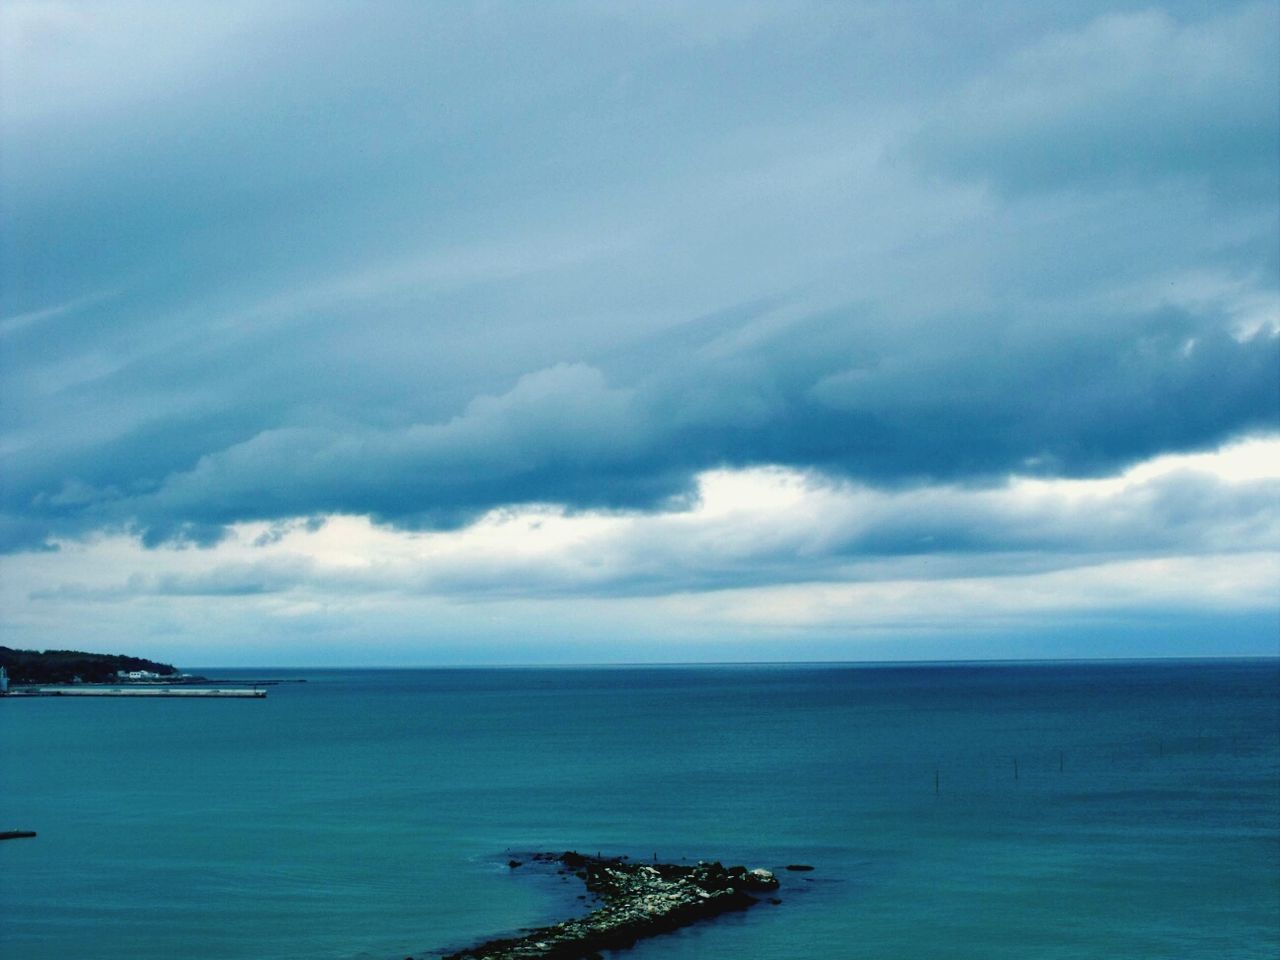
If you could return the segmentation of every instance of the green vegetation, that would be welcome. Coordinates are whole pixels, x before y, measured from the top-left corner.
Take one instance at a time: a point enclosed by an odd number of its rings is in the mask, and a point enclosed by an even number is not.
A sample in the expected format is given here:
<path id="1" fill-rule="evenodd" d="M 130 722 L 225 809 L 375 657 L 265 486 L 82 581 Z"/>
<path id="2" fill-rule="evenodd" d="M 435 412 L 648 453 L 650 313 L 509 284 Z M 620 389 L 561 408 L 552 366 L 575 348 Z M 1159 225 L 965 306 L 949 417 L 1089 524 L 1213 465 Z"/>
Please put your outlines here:
<path id="1" fill-rule="evenodd" d="M 16 650 L 0 645 L 0 665 L 6 669 L 12 682 L 18 684 L 29 683 L 38 684 L 75 682 L 76 678 L 87 683 L 116 681 L 116 671 L 146 671 L 162 675 L 172 675 L 178 672 L 174 666 L 136 657 L 112 654 L 101 654 L 67 650 L 48 650 L 44 651 Z"/>

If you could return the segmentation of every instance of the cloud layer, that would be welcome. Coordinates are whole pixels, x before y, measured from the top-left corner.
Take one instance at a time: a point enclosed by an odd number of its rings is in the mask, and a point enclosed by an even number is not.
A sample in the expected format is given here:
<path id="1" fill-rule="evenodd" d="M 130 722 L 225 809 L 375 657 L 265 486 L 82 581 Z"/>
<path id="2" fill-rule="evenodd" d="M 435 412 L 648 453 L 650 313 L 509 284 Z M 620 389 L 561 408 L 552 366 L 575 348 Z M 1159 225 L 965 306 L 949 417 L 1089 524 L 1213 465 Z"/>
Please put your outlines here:
<path id="1" fill-rule="evenodd" d="M 347 515 L 321 521 L 239 524 L 213 548 L 145 547 L 132 537 L 114 536 L 63 545 L 62 551 L 0 560 L 3 599 L 14 634 L 37 635 L 52 623 L 121 621 L 120 643 L 128 643 L 127 629 L 154 636 L 156 623 L 185 623 L 190 639 L 164 638 L 220 660 L 229 653 L 195 624 L 225 622 L 238 639 L 258 638 L 269 651 L 302 625 L 346 642 L 346 659 L 421 659 L 422 647 L 408 640 L 428 622 L 434 639 L 468 637 L 472 659 L 510 649 L 513 632 L 545 642 L 595 633 L 594 657 L 616 658 L 629 630 L 660 646 L 676 642 L 718 646 L 721 656 L 785 655 L 789 644 L 840 634 L 854 646 L 890 633 L 898 644 L 935 636 L 930 654 L 1013 634 L 1032 644 L 1051 626 L 1076 625 L 1075 653 L 1107 654 L 1114 633 L 1170 653 L 1167 618 L 1187 624 L 1244 615 L 1262 619 L 1215 641 L 1219 652 L 1258 653 L 1270 641 L 1255 632 L 1274 615 L 1274 585 L 1280 574 L 1280 440 L 1246 442 L 1211 454 L 1157 458 L 1118 476 L 1092 480 L 1021 479 L 993 490 L 948 486 L 884 491 L 775 468 L 701 473 L 694 503 L 657 513 L 570 513 L 561 508 L 499 509 L 456 531 L 405 532 Z M 534 644 L 522 657 L 546 657 L 550 649 Z"/>
<path id="2" fill-rule="evenodd" d="M 392 536 L 483 530 L 499 514 L 637 524 L 593 561 L 598 575 L 527 582 L 578 598 L 659 595 L 858 578 L 923 551 L 960 565 L 1020 557 L 1028 576 L 1057 568 L 1053 557 L 1217 556 L 1231 529 L 1272 530 L 1271 493 L 1188 476 L 1131 488 L 1121 501 L 1035 508 L 1028 483 L 1115 478 L 1135 464 L 1280 432 L 1280 80 L 1280 16 L 1274 3 L 1089 3 L 1052 10 L 1000 3 L 977 16 L 944 2 L 583 5 L 289 4 L 7 3 L 1 12 L 0 189 L 0 547 L 16 556 L 132 537 L 150 549 L 237 544 L 249 529 L 367 521 Z M 761 469 L 803 479 L 809 506 L 832 498 L 824 520 L 784 510 L 764 552 L 719 553 L 682 527 L 713 476 L 755 476 Z M 322 573 L 309 562 L 228 569 L 210 554 L 204 570 L 134 581 L 142 592 L 270 595 Z M 522 590 L 526 574 L 496 555 L 454 579 L 459 595 Z M 45 595 L 72 588 L 50 568 Z"/>

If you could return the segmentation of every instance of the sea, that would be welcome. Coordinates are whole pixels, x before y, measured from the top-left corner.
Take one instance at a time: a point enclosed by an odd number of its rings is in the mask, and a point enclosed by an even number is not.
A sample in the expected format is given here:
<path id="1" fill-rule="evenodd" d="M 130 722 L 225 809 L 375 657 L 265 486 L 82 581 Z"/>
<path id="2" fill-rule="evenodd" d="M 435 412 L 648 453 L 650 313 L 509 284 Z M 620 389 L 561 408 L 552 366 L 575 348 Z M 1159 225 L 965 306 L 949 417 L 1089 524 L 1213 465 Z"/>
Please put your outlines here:
<path id="1" fill-rule="evenodd" d="M 271 687 L 265 700 L 0 698 L 0 828 L 37 830 L 37 838 L 0 842 L 0 956 L 8 960 L 404 960 L 419 960 L 585 911 L 578 880 L 507 863 L 527 851 L 569 851 L 686 863 L 701 859 L 777 870 L 781 900 L 642 942 L 625 955 L 635 960 L 868 958 L 1018 958 L 1268 958 L 1280 957 L 1280 660 L 904 664 L 802 664 L 379 670 L 201 670 L 210 677 L 304 679 Z"/>

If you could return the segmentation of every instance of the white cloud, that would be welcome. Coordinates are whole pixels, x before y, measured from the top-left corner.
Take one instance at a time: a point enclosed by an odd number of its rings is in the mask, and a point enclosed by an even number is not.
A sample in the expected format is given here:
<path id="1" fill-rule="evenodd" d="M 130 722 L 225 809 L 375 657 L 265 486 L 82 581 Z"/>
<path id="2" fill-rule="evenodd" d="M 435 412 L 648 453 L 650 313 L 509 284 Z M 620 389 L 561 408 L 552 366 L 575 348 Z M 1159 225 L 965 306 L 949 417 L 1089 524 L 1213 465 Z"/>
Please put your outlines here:
<path id="1" fill-rule="evenodd" d="M 964 576 L 946 579 L 882 580 L 860 583 L 812 583 L 729 590 L 664 598 L 659 605 L 666 615 L 703 624 L 716 622 L 799 631 L 807 629 L 922 629 L 963 631 L 1018 627 L 1045 628 L 1064 615 L 1084 613 L 1123 613 L 1154 610 L 1184 613 L 1267 611 L 1276 609 L 1275 593 L 1280 583 L 1280 553 L 1266 552 L 1099 563 L 1048 572 L 991 577 Z"/>
<path id="2" fill-rule="evenodd" d="M 771 630 L 968 629 L 1048 624 L 1064 614 L 1145 610 L 1211 612 L 1272 610 L 1280 580 L 1280 438 L 1259 436 L 1210 453 L 1160 457 L 1112 478 L 1084 481 L 1014 479 L 994 489 L 930 488 L 894 492 L 874 491 L 778 468 L 707 472 L 700 477 L 698 502 L 688 509 L 655 514 L 571 513 L 550 506 L 494 511 L 459 531 L 408 532 L 347 515 L 312 521 L 237 524 L 229 538 L 211 549 L 143 548 L 131 538 L 116 536 L 62 544 L 60 551 L 2 558 L 0 568 L 7 632 L 18 635 L 62 619 L 92 621 L 103 608 L 122 621 L 208 609 L 232 620 L 377 616 L 416 636 L 425 657 L 449 630 L 476 631 L 492 616 L 505 623 L 535 611 L 545 624 L 623 623 L 656 638 L 684 631 L 718 635 L 730 627 Z M 988 540 L 956 545 L 955 533 L 987 525 Z M 1162 537 L 1161 523 L 1178 525 L 1177 538 Z"/>

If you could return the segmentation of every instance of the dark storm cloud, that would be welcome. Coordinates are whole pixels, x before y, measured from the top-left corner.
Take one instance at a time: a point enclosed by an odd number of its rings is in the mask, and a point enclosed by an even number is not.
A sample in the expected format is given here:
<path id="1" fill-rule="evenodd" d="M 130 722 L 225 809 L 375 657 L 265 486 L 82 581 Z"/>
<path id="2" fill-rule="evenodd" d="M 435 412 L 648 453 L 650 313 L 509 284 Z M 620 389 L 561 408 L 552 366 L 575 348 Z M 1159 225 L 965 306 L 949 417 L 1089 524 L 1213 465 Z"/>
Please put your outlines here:
<path id="1" fill-rule="evenodd" d="M 1097 476 L 1161 452 L 1196 449 L 1249 430 L 1273 428 L 1279 340 L 1268 334 L 1237 340 L 1201 318 L 1163 313 L 1096 323 L 1089 334 L 1053 337 L 1014 323 L 958 322 L 908 351 L 859 331 L 862 324 L 831 314 L 790 324 L 738 347 L 717 340 L 664 357 L 653 374 L 613 385 L 602 371 L 584 364 L 560 365 L 524 376 L 502 395 L 476 397 L 453 419 L 401 426 L 277 427 L 205 455 L 141 488 L 76 486 L 31 502 L 49 519 L 138 526 L 152 540 L 175 538 L 210 543 L 222 523 L 326 513 L 370 513 L 380 520 L 411 526 L 448 526 L 502 503 L 553 502 L 580 508 L 655 508 L 688 491 L 692 473 L 702 468 L 772 463 L 819 470 L 880 485 L 992 482 L 1010 472 L 1047 476 Z M 107 476 L 127 475 L 132 462 L 95 465 Z M 162 436 L 143 438 L 138 451 L 165 445 Z"/>
<path id="2" fill-rule="evenodd" d="M 461 8 L 387 4 L 374 16 L 341 4 L 177 18 L 166 56 L 128 58 L 153 42 L 159 7 L 77 8 L 84 22 L 44 24 L 65 41 L 64 55 L 24 53 L 33 80 L 4 100 L 8 148 L 0 177 L 4 238 L 1 537 L 11 550 L 102 528 L 134 530 L 148 542 L 214 543 L 227 523 L 348 512 L 410 527 L 454 526 L 501 504 L 554 502 L 576 509 L 653 509 L 688 497 L 700 469 L 776 463 L 890 488 L 940 482 L 982 485 L 1010 473 L 1094 476 L 1165 451 L 1200 449 L 1277 425 L 1275 162 L 1277 118 L 1275 7 L 1178 4 L 1142 12 L 1083 3 L 1057 14 L 1011 5 L 985 23 L 941 5 L 638 7 Z"/>

